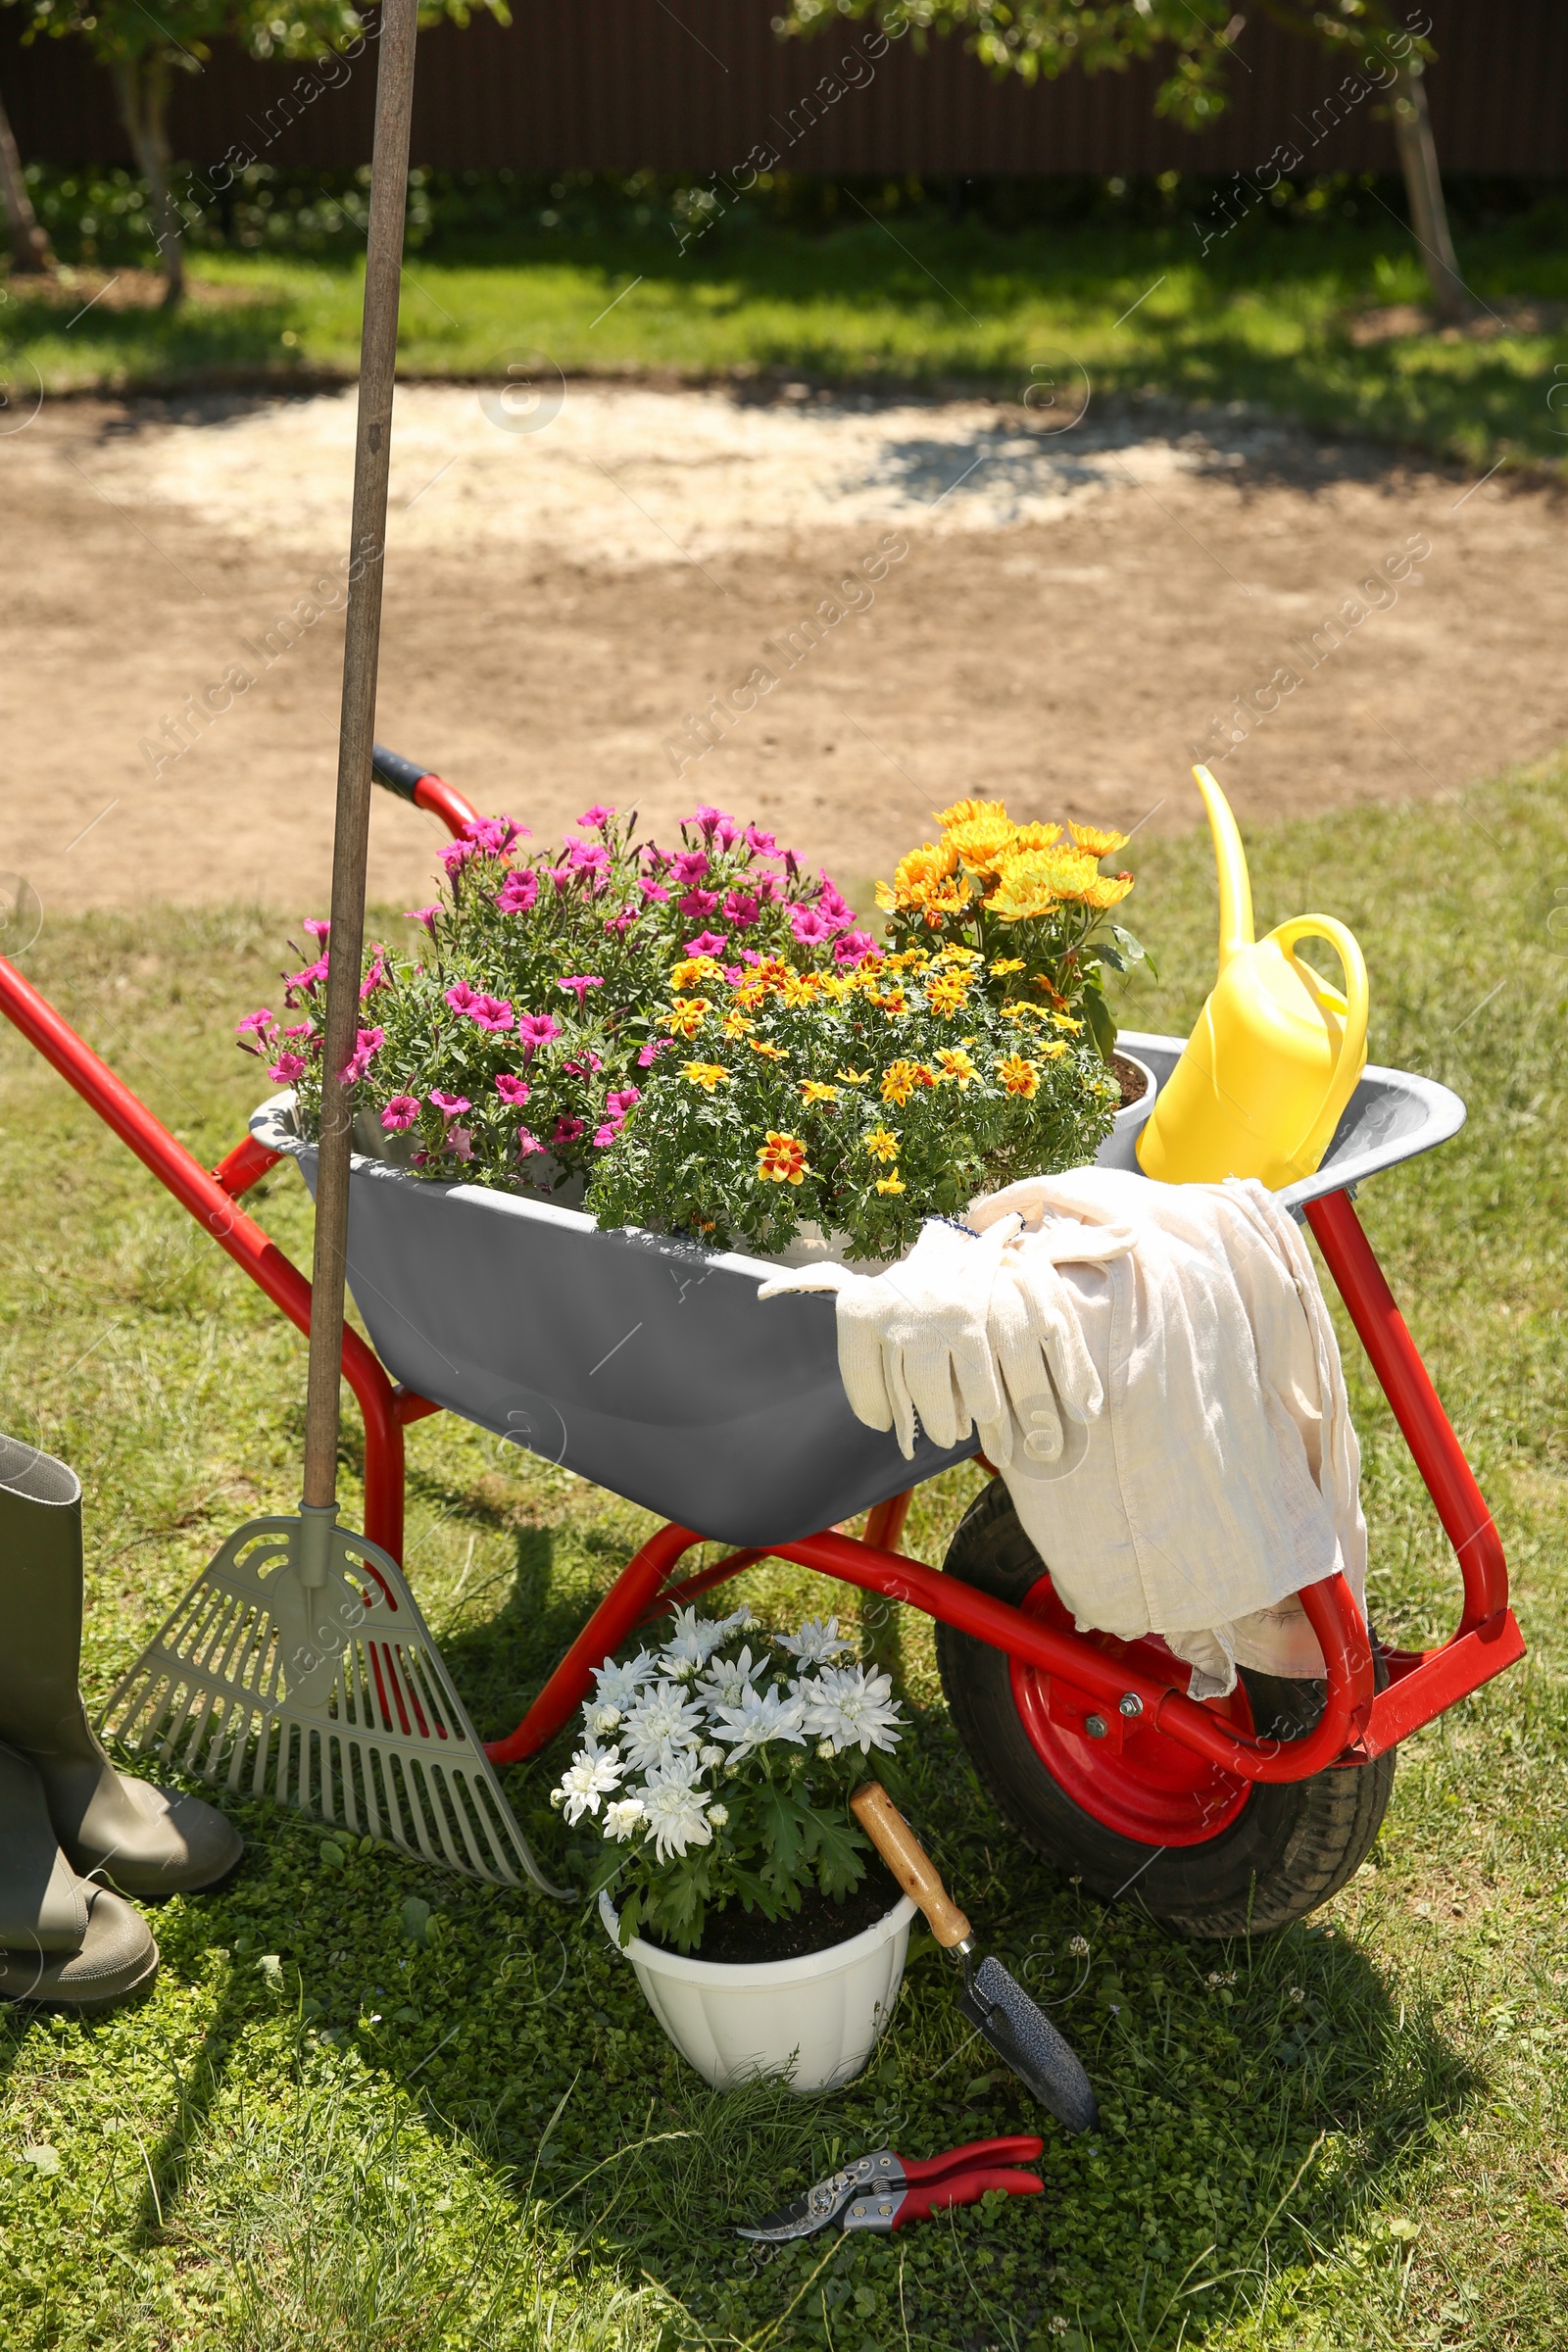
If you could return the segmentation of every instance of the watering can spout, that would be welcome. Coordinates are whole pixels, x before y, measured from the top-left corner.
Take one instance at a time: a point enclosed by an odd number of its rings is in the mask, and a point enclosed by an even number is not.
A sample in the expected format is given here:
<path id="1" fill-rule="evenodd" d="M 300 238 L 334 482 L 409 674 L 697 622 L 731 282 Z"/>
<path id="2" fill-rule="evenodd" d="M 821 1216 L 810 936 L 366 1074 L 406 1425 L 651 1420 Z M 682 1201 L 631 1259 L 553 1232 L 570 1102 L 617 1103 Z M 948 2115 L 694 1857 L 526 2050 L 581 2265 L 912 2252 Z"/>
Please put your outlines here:
<path id="1" fill-rule="evenodd" d="M 1222 973 L 1236 953 L 1254 944 L 1255 932 L 1249 871 L 1240 834 L 1231 808 L 1207 767 L 1200 764 L 1192 770 L 1205 806 L 1216 858 L 1219 902 L 1218 970 Z"/>

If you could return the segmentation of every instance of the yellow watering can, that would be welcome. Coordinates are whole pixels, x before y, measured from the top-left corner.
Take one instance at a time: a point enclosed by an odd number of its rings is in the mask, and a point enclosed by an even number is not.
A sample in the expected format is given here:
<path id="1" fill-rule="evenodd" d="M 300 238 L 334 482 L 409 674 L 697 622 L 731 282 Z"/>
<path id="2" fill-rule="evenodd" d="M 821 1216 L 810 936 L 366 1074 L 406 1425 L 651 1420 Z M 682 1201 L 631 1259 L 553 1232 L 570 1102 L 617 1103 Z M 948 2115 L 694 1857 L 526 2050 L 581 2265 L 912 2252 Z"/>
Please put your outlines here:
<path id="1" fill-rule="evenodd" d="M 1366 1064 L 1368 979 L 1358 943 L 1343 923 L 1318 913 L 1296 917 L 1255 943 L 1250 888 L 1242 842 L 1230 807 L 1206 767 L 1193 772 L 1205 804 L 1216 854 L 1220 907 L 1218 977 L 1187 1046 L 1141 1132 L 1136 1152 L 1145 1174 L 1164 1182 L 1216 1182 L 1227 1176 L 1256 1177 L 1275 1191 L 1316 1171 Z M 1297 943 L 1315 936 L 1333 945 L 1344 968 L 1347 992 L 1342 995 L 1297 956 Z"/>

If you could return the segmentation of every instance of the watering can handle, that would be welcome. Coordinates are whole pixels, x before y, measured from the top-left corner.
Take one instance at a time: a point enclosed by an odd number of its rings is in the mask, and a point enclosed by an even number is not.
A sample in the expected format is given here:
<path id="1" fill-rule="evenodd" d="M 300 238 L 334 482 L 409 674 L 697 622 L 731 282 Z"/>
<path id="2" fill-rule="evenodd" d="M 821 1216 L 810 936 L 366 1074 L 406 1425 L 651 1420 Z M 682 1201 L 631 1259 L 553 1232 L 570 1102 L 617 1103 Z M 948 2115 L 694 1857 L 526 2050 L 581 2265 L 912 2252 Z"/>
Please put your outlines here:
<path id="1" fill-rule="evenodd" d="M 1369 1017 L 1369 982 L 1359 943 L 1346 925 L 1333 917 L 1315 913 L 1298 916 L 1279 925 L 1271 936 L 1309 991 L 1320 1001 L 1326 1000 L 1343 1017 L 1343 1033 L 1333 1078 L 1312 1138 L 1325 1150 L 1359 1079 L 1364 1062 Z M 1322 938 L 1335 949 L 1344 969 L 1346 988 L 1343 998 L 1294 953 L 1298 942 L 1307 938 Z"/>

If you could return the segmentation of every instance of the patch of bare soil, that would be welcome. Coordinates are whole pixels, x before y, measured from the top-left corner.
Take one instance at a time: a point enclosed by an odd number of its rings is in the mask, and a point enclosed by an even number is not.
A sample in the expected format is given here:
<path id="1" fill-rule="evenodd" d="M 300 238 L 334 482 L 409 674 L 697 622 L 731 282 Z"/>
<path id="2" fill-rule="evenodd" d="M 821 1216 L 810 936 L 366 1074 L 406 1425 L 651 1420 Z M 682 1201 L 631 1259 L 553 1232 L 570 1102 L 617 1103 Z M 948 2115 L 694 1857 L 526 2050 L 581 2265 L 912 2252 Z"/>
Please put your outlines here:
<path id="1" fill-rule="evenodd" d="M 1560 331 L 1568 312 L 1568 306 L 1558 301 L 1515 297 L 1501 297 L 1482 306 L 1465 321 L 1440 326 L 1433 310 L 1412 304 L 1392 305 L 1356 314 L 1348 323 L 1350 342 L 1365 349 L 1396 340 L 1426 335 L 1450 344 L 1491 341 L 1506 335 L 1553 335 Z"/>
<path id="2" fill-rule="evenodd" d="M 958 793 L 1004 796 L 1014 812 L 1174 828 L 1199 818 L 1189 763 L 1206 751 L 1245 820 L 1447 792 L 1568 736 L 1568 585 L 1560 491 L 1426 470 L 1248 417 L 1093 418 L 1066 434 L 1005 404 L 811 400 L 573 385 L 544 424 L 489 416 L 472 388 L 416 387 L 398 399 L 378 726 L 381 739 L 549 836 L 595 799 L 632 807 L 664 830 L 698 800 L 753 814 L 852 883 L 888 866 Z M 29 426 L 0 438 L 5 786 L 0 867 L 26 875 L 49 909 L 253 900 L 296 917 L 324 904 L 329 871 L 353 396 L 46 406 Z M 427 898 L 435 826 L 379 795 L 372 831 L 371 892 L 404 906 Z"/>

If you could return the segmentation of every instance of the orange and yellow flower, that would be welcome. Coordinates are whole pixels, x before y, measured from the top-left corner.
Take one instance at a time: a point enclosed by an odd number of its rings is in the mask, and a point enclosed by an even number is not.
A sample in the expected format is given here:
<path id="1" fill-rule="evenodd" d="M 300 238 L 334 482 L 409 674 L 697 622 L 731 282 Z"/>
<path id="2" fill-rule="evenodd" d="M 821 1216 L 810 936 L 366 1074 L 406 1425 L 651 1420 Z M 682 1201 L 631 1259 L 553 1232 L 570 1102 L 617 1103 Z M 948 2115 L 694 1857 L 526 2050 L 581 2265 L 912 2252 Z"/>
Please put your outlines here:
<path id="1" fill-rule="evenodd" d="M 677 963 L 671 971 L 670 986 L 675 993 L 682 993 L 701 984 L 714 982 L 722 977 L 722 967 L 710 956 L 700 955 Z"/>
<path id="2" fill-rule="evenodd" d="M 768 1130 L 763 1145 L 758 1146 L 758 1180 L 800 1186 L 808 1170 L 806 1144 L 790 1134 Z"/>
<path id="3" fill-rule="evenodd" d="M 864 1149 L 874 1158 L 885 1163 L 898 1157 L 900 1147 L 898 1136 L 884 1126 L 878 1125 L 864 1138 Z"/>
<path id="4" fill-rule="evenodd" d="M 959 1048 L 939 1051 L 937 1057 L 940 1068 L 940 1080 L 956 1084 L 961 1092 L 982 1075 L 968 1053 Z"/>
<path id="5" fill-rule="evenodd" d="M 998 1066 L 998 1075 L 1005 1091 L 1024 1100 L 1032 1100 L 1038 1091 L 1040 1072 L 1037 1062 L 1020 1054 L 1013 1054 L 1004 1059 Z"/>
<path id="6" fill-rule="evenodd" d="M 1130 837 L 1116 830 L 1084 825 L 1069 820 L 1068 829 L 1075 846 L 1098 859 L 1125 847 Z"/>
<path id="7" fill-rule="evenodd" d="M 737 1040 L 750 1034 L 754 1026 L 739 1008 L 732 1006 L 723 1017 L 723 1033 L 727 1039 Z"/>
<path id="8" fill-rule="evenodd" d="M 1004 958 L 992 962 L 990 969 L 993 976 L 1000 977 L 1008 977 L 1025 969 L 1025 961 L 1021 958 Z"/>
<path id="9" fill-rule="evenodd" d="M 835 1070 L 835 1078 L 843 1084 L 851 1086 L 862 1086 L 870 1081 L 872 1074 L 869 1070 L 859 1071 L 848 1067 Z"/>
<path id="10" fill-rule="evenodd" d="M 946 915 L 959 912 L 968 895 L 968 883 L 960 870 L 956 853 L 946 844 L 925 844 L 907 854 L 898 864 L 892 885 L 879 881 L 876 887 L 876 905 L 884 911 L 918 911 L 930 927 L 938 928 Z"/>
<path id="11" fill-rule="evenodd" d="M 766 1059 L 780 1062 L 787 1060 L 789 1056 L 786 1051 L 767 1041 L 752 1038 L 748 1040 L 750 1051 Z"/>
<path id="12" fill-rule="evenodd" d="M 889 1176 L 876 1181 L 875 1190 L 880 1195 L 894 1195 L 903 1194 L 906 1188 L 896 1171 Z"/>
<path id="13" fill-rule="evenodd" d="M 943 973 L 927 982 L 925 991 L 928 1007 L 941 1014 L 956 1015 L 963 1009 L 968 1000 L 970 983 L 958 973 Z"/>
<path id="14" fill-rule="evenodd" d="M 1106 910 L 1122 902 L 1134 886 L 1134 877 L 1131 872 L 1124 872 L 1115 876 L 1101 876 L 1082 894 L 1084 903 L 1099 910 Z"/>
<path id="15" fill-rule="evenodd" d="M 1013 847 L 1017 831 L 1002 804 L 986 805 L 980 812 L 948 825 L 944 833 L 944 846 L 954 852 L 969 871 L 984 879 L 991 877 Z"/>
<path id="16" fill-rule="evenodd" d="M 689 1039 L 694 1037 L 710 1007 L 708 1000 L 701 997 L 693 997 L 670 1008 L 661 1017 L 671 1035 Z"/>
<path id="17" fill-rule="evenodd" d="M 684 1065 L 682 1075 L 689 1082 L 710 1095 L 714 1092 L 718 1085 L 729 1082 L 729 1073 L 719 1064 L 693 1060 Z"/>
<path id="18" fill-rule="evenodd" d="M 839 1100 L 839 1088 L 813 1079 L 808 1079 L 800 1083 L 799 1091 L 804 1102 L 808 1103 L 833 1103 Z"/>
<path id="19" fill-rule="evenodd" d="M 902 1107 L 919 1087 L 933 1087 L 936 1083 L 936 1073 L 926 1065 L 901 1057 L 891 1062 L 883 1077 L 880 1090 L 882 1100 Z"/>

